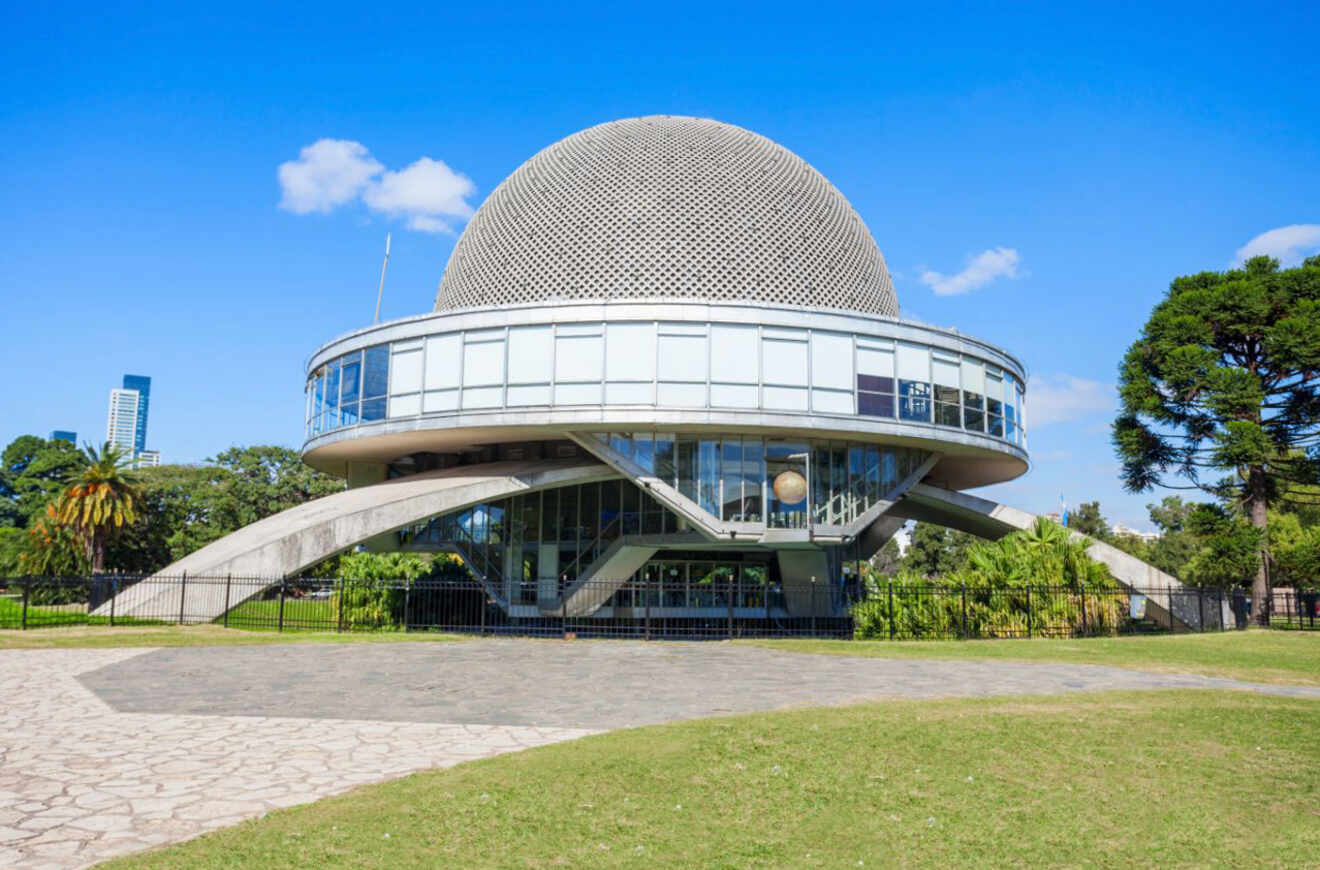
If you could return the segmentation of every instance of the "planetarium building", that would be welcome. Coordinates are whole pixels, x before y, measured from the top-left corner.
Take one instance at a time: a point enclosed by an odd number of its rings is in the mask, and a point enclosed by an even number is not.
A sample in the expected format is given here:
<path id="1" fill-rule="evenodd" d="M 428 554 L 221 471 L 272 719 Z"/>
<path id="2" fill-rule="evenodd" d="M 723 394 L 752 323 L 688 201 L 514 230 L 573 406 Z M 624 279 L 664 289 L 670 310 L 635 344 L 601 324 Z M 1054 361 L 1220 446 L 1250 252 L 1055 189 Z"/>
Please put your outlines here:
<path id="1" fill-rule="evenodd" d="M 430 313 L 360 329 L 324 344 L 311 355 L 306 372 L 304 460 L 349 482 L 347 491 L 263 520 L 193 554 L 167 570 L 287 577 L 349 547 L 455 552 L 494 605 L 511 620 L 553 614 L 611 620 L 726 616 L 749 620 L 840 615 L 858 562 L 872 556 L 908 518 L 932 520 L 992 537 L 1029 524 L 1030 515 L 961 492 L 1018 477 L 1029 468 L 1024 366 L 1007 351 L 958 331 L 903 320 L 881 249 L 842 193 L 801 158 L 760 135 L 713 120 L 660 116 L 610 122 L 573 134 L 533 156 L 492 192 L 457 241 Z"/>

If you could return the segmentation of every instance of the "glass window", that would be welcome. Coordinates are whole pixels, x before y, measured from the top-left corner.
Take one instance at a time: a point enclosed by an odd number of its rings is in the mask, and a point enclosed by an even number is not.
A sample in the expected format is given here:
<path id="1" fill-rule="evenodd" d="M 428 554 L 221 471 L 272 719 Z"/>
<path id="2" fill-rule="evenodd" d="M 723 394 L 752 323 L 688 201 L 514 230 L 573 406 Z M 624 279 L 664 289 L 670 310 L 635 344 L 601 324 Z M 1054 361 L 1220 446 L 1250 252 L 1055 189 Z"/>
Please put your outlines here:
<path id="1" fill-rule="evenodd" d="M 811 454 L 811 499 L 814 523 L 818 525 L 831 525 L 830 512 L 830 490 L 831 486 L 830 465 L 830 451 L 826 445 L 813 444 Z"/>
<path id="2" fill-rule="evenodd" d="M 871 445 L 866 447 L 866 455 L 865 459 L 866 469 L 866 506 L 869 507 L 879 501 L 882 496 L 880 485 L 880 473 L 879 469 L 880 459 L 880 450 L 875 446 Z"/>
<path id="3" fill-rule="evenodd" d="M 676 469 L 675 444 L 673 435 L 657 433 L 654 441 L 655 475 L 661 480 L 673 486 L 676 481 Z"/>
<path id="4" fill-rule="evenodd" d="M 721 451 L 721 479 L 722 517 L 725 521 L 738 522 L 743 521 L 742 502 L 741 446 L 737 437 L 723 441 Z"/>
<path id="5" fill-rule="evenodd" d="M 641 503 L 641 492 L 635 485 L 628 481 L 621 481 L 621 499 L 619 508 L 621 520 L 619 532 L 625 535 L 637 534 L 644 531 L 643 527 Z M 655 533 L 660 530 L 656 530 L 649 533 Z"/>
<path id="6" fill-rule="evenodd" d="M 741 584 L 741 606 L 748 607 L 763 607 L 765 603 L 765 591 L 768 581 L 768 574 L 766 565 L 759 563 L 752 563 L 742 565 Z"/>
<path id="7" fill-rule="evenodd" d="M 893 395 L 862 392 L 858 392 L 858 410 L 860 415 L 893 418 L 894 416 L 894 399 Z"/>
<path id="8" fill-rule="evenodd" d="M 900 419 L 925 422 L 931 422 L 931 410 L 930 387 L 929 383 L 904 380 L 899 380 L 899 415 Z"/>
<path id="9" fill-rule="evenodd" d="M 540 539 L 545 542 L 554 542 L 559 540 L 557 529 L 557 524 L 559 504 L 559 490 L 548 490 L 543 493 L 543 508 L 541 514 L 541 534 Z"/>
<path id="10" fill-rule="evenodd" d="M 379 345 L 365 349 L 364 355 L 362 396 L 367 399 L 386 396 L 388 389 L 389 345 Z M 363 420 L 368 419 L 364 405 Z M 383 418 L 383 402 L 381 402 L 382 414 L 377 419 Z"/>
<path id="11" fill-rule="evenodd" d="M 360 398 L 361 353 L 356 353 L 342 358 L 340 379 L 341 385 L 341 404 L 355 403 Z"/>
<path id="12" fill-rule="evenodd" d="M 697 441 L 680 437 L 676 442 L 677 470 L 677 488 L 681 494 L 694 502 L 698 500 L 697 485 L 698 474 L 697 463 Z"/>
<path id="13" fill-rule="evenodd" d="M 649 472 L 653 473 L 655 468 L 654 455 L 654 449 L 651 432 L 634 434 L 632 440 L 632 458 L 637 465 Z"/>
<path id="14" fill-rule="evenodd" d="M 719 483 L 719 441 L 702 440 L 699 444 L 699 493 L 698 504 L 711 515 L 718 516 L 720 512 L 718 491 Z"/>
<path id="15" fill-rule="evenodd" d="M 627 433 L 610 433 L 609 445 L 617 453 L 624 457 L 631 457 L 631 436 Z"/>
<path id="16" fill-rule="evenodd" d="M 682 607 L 687 606 L 687 565 L 683 563 L 661 563 L 660 580 L 662 585 L 661 604 L 666 607 Z"/>
<path id="17" fill-rule="evenodd" d="M 848 450 L 846 444 L 835 442 L 830 446 L 830 486 L 827 516 L 827 522 L 835 525 L 847 523 L 848 486 Z"/>
<path id="18" fill-rule="evenodd" d="M 570 559 L 575 558 L 578 539 L 578 526 L 577 513 L 578 487 L 569 486 L 558 490 L 559 498 L 559 539 L 561 544 L 571 546 L 574 550 L 574 555 Z"/>
<path id="19" fill-rule="evenodd" d="M 766 446 L 766 474 L 767 524 L 774 528 L 806 528 L 807 490 L 807 462 L 810 450 L 806 443 L 786 442 L 769 442 Z"/>
<path id="20" fill-rule="evenodd" d="M 963 391 L 964 429 L 976 431 L 984 431 L 984 398 L 980 394 Z"/>
<path id="21" fill-rule="evenodd" d="M 894 390 L 894 379 L 891 377 L 860 374 L 857 377 L 857 383 L 858 389 L 863 391 L 885 393 L 892 394 Z"/>
<path id="22" fill-rule="evenodd" d="M 689 606 L 696 607 L 711 607 L 715 605 L 715 565 L 707 562 L 693 562 L 688 565 L 689 573 Z"/>
<path id="23" fill-rule="evenodd" d="M 939 385 L 934 385 L 934 422 L 940 425 L 956 427 L 961 426 L 960 392 L 957 388 Z"/>
<path id="24" fill-rule="evenodd" d="M 363 422 L 379 421 L 385 419 L 386 415 L 386 399 L 383 397 L 371 399 L 364 399 L 361 403 L 361 410 L 360 415 Z"/>
<path id="25" fill-rule="evenodd" d="M 580 491 L 580 497 L 579 518 L 581 541 L 584 547 L 597 537 L 601 528 L 599 522 L 600 517 L 599 484 L 582 484 Z"/>
<path id="26" fill-rule="evenodd" d="M 339 419 L 340 373 L 340 359 L 335 359 L 328 364 L 326 382 L 326 397 L 323 424 L 326 430 L 337 428 L 340 424 Z"/>
<path id="27" fill-rule="evenodd" d="M 621 516 L 620 485 L 624 481 L 603 481 L 600 486 L 600 528 L 603 538 L 612 540 L 623 533 Z M 627 533 L 636 534 L 636 524 L 634 519 L 633 528 Z M 628 488 L 635 492 L 634 487 L 629 483 Z M 633 514 L 635 519 L 636 512 L 634 509 Z"/>
<path id="28" fill-rule="evenodd" d="M 865 448 L 860 446 L 851 446 L 848 451 L 848 460 L 849 476 L 844 518 L 844 522 L 851 522 L 862 512 L 865 489 Z"/>
<path id="29" fill-rule="evenodd" d="M 743 504 L 744 520 L 748 522 L 759 522 L 763 521 L 762 504 L 762 490 L 765 477 L 763 445 L 759 439 L 745 439 L 742 444 Z"/>
<path id="30" fill-rule="evenodd" d="M 525 543 L 536 543 L 539 539 L 541 517 L 540 516 L 541 494 L 534 493 L 522 497 L 518 518 L 518 539 Z M 530 579 L 535 579 L 534 573 Z"/>

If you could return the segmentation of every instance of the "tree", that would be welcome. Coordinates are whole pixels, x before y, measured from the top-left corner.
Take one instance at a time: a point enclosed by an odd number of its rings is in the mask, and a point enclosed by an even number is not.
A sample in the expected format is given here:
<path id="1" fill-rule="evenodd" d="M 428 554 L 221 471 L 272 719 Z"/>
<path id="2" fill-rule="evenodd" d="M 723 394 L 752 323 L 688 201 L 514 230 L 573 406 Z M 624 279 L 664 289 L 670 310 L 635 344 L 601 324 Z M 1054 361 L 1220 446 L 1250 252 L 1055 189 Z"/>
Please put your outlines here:
<path id="1" fill-rule="evenodd" d="M 18 556 L 18 573 L 52 577 L 85 575 L 88 565 L 88 558 L 84 540 L 75 527 L 62 521 L 56 502 L 51 502 L 41 516 L 33 518 L 26 531 L 26 539 Z"/>
<path id="2" fill-rule="evenodd" d="M 952 573 L 965 565 L 968 548 L 978 540 L 975 536 L 931 523 L 917 522 L 913 529 L 912 537 L 901 563 L 902 570 L 930 578 L 941 577 Z"/>
<path id="3" fill-rule="evenodd" d="M 145 573 L 154 572 L 237 529 L 278 512 L 345 488 L 342 480 L 320 473 L 303 464 L 296 451 L 274 445 L 232 448 L 199 466 L 170 465 L 141 470 L 137 520 L 109 543 L 108 558 L 119 569 Z"/>
<path id="4" fill-rule="evenodd" d="M 1257 256 L 1238 269 L 1175 278 L 1165 299 L 1156 306 L 1137 341 L 1128 350 L 1120 368 L 1120 409 L 1112 431 L 1126 489 L 1137 493 L 1155 487 L 1198 488 L 1220 498 L 1229 498 L 1258 532 L 1255 566 L 1249 565 L 1257 620 L 1267 625 L 1269 591 L 1265 534 L 1271 502 L 1299 498 L 1289 486 L 1320 483 L 1320 268 L 1320 257 L 1311 257 L 1300 268 L 1281 270 L 1276 260 Z M 1232 473 L 1231 478 L 1206 480 L 1206 471 Z M 1183 485 L 1168 483 L 1169 475 L 1183 479 Z"/>
<path id="5" fill-rule="evenodd" d="M 1101 513 L 1098 501 L 1082 502 L 1076 510 L 1070 513 L 1068 519 L 1068 528 L 1097 540 L 1107 541 L 1111 537 L 1108 523 Z"/>
<path id="6" fill-rule="evenodd" d="M 0 455 L 0 527 L 26 528 L 30 520 L 42 514 L 46 506 L 62 489 L 68 476 L 86 465 L 86 457 L 74 444 L 63 440 L 47 440 L 31 435 L 23 435 L 11 442 Z"/>
<path id="7" fill-rule="evenodd" d="M 88 465 L 70 476 L 68 487 L 61 496 L 56 509 L 59 522 L 75 529 L 84 542 L 93 573 L 103 572 L 107 540 L 115 533 L 136 519 L 135 504 L 138 497 L 137 479 L 126 471 L 132 458 L 117 445 L 107 441 L 99 451 L 88 444 L 84 449 Z"/>
<path id="8" fill-rule="evenodd" d="M 344 489 L 344 481 L 319 472 L 306 465 L 296 451 L 282 447 L 265 445 L 228 449 L 207 462 L 228 474 L 217 474 L 217 482 L 222 483 L 213 506 L 222 515 L 219 522 L 229 530 L 236 529 L 283 510 Z"/>
<path id="9" fill-rule="evenodd" d="M 902 559 L 902 555 L 899 550 L 897 537 L 892 537 L 869 559 L 869 565 L 873 572 L 879 575 L 890 576 L 896 574 L 899 569 Z"/>

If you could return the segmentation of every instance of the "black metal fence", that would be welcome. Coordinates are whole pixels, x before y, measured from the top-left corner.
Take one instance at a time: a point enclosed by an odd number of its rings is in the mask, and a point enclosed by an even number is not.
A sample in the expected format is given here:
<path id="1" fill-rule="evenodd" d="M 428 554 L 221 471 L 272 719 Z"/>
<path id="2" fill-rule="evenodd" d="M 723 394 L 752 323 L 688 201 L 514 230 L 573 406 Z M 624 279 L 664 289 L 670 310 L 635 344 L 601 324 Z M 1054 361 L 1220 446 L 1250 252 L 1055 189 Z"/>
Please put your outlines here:
<path id="1" fill-rule="evenodd" d="M 373 581 L 118 575 L 89 578 L 0 578 L 0 630 L 83 625 L 117 626 L 209 623 L 237 629 L 288 631 L 430 631 L 567 637 L 700 638 L 799 636 L 888 640 L 1100 636 L 1121 634 L 1226 630 L 1251 624 L 1251 600 L 1241 592 L 1192 589 L 1091 589 L 1038 585 L 992 589 L 939 585 L 888 584 L 866 592 L 832 584 L 744 586 L 716 584 L 673 598 L 663 588 L 634 581 L 601 581 L 540 590 L 534 582 L 511 590 L 491 589 L 466 579 L 380 580 Z M 1280 589 L 1274 597 L 1270 623 L 1278 628 L 1320 630 L 1320 593 Z"/>

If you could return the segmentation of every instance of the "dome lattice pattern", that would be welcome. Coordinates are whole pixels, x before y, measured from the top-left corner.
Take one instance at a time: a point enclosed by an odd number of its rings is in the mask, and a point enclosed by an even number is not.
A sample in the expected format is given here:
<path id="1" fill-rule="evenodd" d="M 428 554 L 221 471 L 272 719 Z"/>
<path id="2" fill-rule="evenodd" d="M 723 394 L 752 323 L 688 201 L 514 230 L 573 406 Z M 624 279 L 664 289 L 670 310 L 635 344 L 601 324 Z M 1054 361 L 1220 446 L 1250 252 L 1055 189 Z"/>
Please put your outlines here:
<path id="1" fill-rule="evenodd" d="M 741 128 L 706 119 L 658 116 L 608 122 L 572 135 L 539 152 L 505 180 L 479 209 L 457 243 L 438 290 L 435 310 L 574 300 L 611 301 L 658 300 L 745 301 L 898 316 L 898 304 L 882 254 L 854 208 L 820 173 L 782 146 Z"/>

